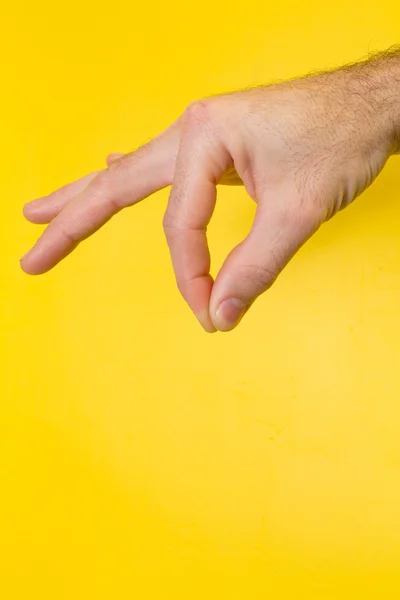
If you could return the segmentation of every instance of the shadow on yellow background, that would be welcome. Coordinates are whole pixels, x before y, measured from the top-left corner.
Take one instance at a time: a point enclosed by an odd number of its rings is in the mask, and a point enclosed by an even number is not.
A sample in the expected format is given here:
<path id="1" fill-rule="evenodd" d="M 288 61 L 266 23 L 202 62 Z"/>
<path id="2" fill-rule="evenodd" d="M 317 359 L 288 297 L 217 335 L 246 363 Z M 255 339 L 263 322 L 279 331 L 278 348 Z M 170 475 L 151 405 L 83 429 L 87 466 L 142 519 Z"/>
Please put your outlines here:
<path id="1" fill-rule="evenodd" d="M 1 7 L 0 35 L 2 92 L 0 100 L 1 161 L 0 286 L 0 597 L 8 599 L 260 599 L 392 599 L 400 595 L 400 162 L 393 158 L 373 187 L 351 207 L 322 228 L 290 264 L 272 290 L 258 301 L 236 332 L 211 336 L 204 334 L 176 291 L 161 224 L 167 190 L 117 217 L 50 274 L 32 279 L 20 272 L 18 260 L 41 230 L 22 221 L 21 204 L 103 165 L 108 151 L 127 151 L 151 138 L 178 116 L 190 101 L 210 94 L 279 79 L 361 58 L 369 51 L 400 42 L 400 7 L 394 0 L 339 2 L 251 2 L 153 3 L 42 2 Z M 214 273 L 230 248 L 247 234 L 254 208 L 242 189 L 222 189 L 210 233 Z"/>

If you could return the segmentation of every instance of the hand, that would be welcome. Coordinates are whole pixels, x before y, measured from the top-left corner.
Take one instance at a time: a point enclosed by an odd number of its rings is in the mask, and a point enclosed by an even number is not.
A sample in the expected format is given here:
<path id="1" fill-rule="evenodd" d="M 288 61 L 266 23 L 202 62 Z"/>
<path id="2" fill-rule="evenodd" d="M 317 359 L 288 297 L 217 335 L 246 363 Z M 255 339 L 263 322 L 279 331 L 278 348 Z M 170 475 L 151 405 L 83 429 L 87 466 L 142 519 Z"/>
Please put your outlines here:
<path id="1" fill-rule="evenodd" d="M 49 270 L 120 210 L 137 203 L 159 189 L 172 185 L 164 226 L 179 289 L 206 331 L 232 329 L 258 296 L 268 289 L 293 255 L 321 224 L 347 205 L 374 180 L 391 154 L 398 151 L 399 107 L 395 106 L 393 85 L 399 91 L 400 63 L 398 53 L 393 53 L 377 60 L 307 78 L 211 98 L 192 104 L 174 124 L 148 144 L 127 155 L 109 155 L 108 169 L 92 174 L 24 207 L 25 218 L 35 223 L 50 223 L 43 234 L 21 261 L 22 267 L 27 273 L 38 274 Z M 257 206 L 253 227 L 246 239 L 231 251 L 214 282 L 209 274 L 210 258 L 205 231 L 212 215 L 216 199 L 216 187 L 218 183 L 243 184 Z"/>

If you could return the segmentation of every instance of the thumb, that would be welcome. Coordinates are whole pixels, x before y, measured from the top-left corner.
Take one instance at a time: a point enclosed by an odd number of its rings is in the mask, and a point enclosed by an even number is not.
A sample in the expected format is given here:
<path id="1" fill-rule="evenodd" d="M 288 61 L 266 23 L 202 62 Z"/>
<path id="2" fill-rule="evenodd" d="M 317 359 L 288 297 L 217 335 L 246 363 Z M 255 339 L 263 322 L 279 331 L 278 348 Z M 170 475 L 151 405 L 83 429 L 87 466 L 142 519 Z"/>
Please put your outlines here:
<path id="1" fill-rule="evenodd" d="M 295 209 L 284 203 L 282 197 L 271 203 L 259 204 L 252 229 L 246 239 L 233 249 L 225 261 L 215 281 L 210 301 L 210 315 L 214 325 L 219 331 L 228 331 L 235 327 L 257 297 L 271 286 L 280 272 L 295 253 L 321 224 L 316 211 L 303 207 Z"/>

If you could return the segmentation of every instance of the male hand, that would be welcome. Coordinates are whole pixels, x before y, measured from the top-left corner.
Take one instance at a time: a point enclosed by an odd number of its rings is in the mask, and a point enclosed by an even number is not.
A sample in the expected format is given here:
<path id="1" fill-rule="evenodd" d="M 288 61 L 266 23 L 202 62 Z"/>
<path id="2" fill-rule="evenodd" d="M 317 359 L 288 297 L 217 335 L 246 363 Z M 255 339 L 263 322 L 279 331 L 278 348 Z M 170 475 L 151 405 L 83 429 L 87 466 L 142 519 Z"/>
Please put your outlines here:
<path id="1" fill-rule="evenodd" d="M 22 258 L 21 265 L 26 273 L 39 274 L 49 270 L 120 210 L 133 205 L 160 189 L 172 184 L 164 226 L 179 289 L 206 331 L 226 331 L 233 328 L 258 296 L 269 288 L 288 261 L 321 224 L 347 205 L 373 182 L 391 154 L 399 151 L 400 129 L 400 53 L 394 50 L 373 60 L 315 76 L 215 97 L 193 103 L 175 123 L 148 144 L 127 155 L 109 155 L 107 169 L 89 175 L 25 206 L 24 215 L 33 223 L 50 223 L 33 248 Z M 257 206 L 253 227 L 245 240 L 230 252 L 214 282 L 210 275 L 210 257 L 205 232 L 215 206 L 217 184 L 243 184 Z"/>

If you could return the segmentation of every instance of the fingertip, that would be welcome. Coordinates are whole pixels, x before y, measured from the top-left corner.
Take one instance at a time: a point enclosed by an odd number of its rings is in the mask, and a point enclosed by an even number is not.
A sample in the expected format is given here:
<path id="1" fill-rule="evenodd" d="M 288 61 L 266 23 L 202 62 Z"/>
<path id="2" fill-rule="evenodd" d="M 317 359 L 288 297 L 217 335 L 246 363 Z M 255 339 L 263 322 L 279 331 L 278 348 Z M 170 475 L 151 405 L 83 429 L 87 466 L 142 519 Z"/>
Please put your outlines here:
<path id="1" fill-rule="evenodd" d="M 35 262 L 33 261 L 32 263 L 31 258 L 34 252 L 35 246 L 34 246 L 30 249 L 21 257 L 20 262 L 21 269 L 27 274 L 30 275 L 35 275 L 40 274 L 40 270 L 39 272 L 35 267 Z"/>
<path id="2" fill-rule="evenodd" d="M 44 242 L 42 236 L 28 251 L 20 260 L 21 269 L 27 274 L 32 275 L 40 275 L 49 271 L 64 258 L 66 252 L 62 252 L 62 247 L 55 257 L 48 252 L 48 248 Z"/>
<path id="3" fill-rule="evenodd" d="M 248 307 L 244 301 L 238 298 L 228 298 L 219 303 L 218 307 L 216 309 L 212 319 L 213 324 L 216 329 L 222 332 L 232 331 L 240 322 L 248 309 Z"/>
<path id="4" fill-rule="evenodd" d="M 202 309 L 196 316 L 199 322 L 203 328 L 205 332 L 210 333 L 215 333 L 217 330 L 212 321 L 208 310 L 206 309 Z"/>
<path id="5" fill-rule="evenodd" d="M 29 257 L 31 251 L 30 249 L 20 260 L 20 266 L 22 270 L 25 274 L 31 275 L 35 275 L 40 274 L 34 270 L 30 264 L 28 257 Z"/>
<path id="6" fill-rule="evenodd" d="M 212 333 L 216 332 L 216 329 L 211 318 L 209 308 L 210 300 L 213 284 L 214 282 L 210 274 L 194 278 L 185 285 L 181 286 L 180 288 L 186 301 L 203 328 L 208 333 Z"/>
<path id="7" fill-rule="evenodd" d="M 25 218 L 29 220 L 32 213 L 34 213 L 36 202 L 37 204 L 37 200 L 33 200 L 26 203 L 24 205 L 22 209 L 23 214 Z"/>
<path id="8" fill-rule="evenodd" d="M 49 216 L 45 211 L 44 213 L 40 204 L 36 204 L 38 201 L 32 201 L 32 202 L 25 204 L 23 208 L 23 215 L 26 220 L 34 224 L 47 224 L 50 220 Z"/>
<path id="9" fill-rule="evenodd" d="M 50 269 L 46 268 L 42 268 L 37 266 L 33 261 L 26 259 L 27 255 L 26 255 L 21 259 L 20 260 L 20 265 L 22 270 L 25 274 L 34 276 L 39 275 L 41 275 L 45 273 Z"/>
<path id="10" fill-rule="evenodd" d="M 53 218 L 54 214 L 54 209 L 53 205 L 49 204 L 49 198 L 45 196 L 33 200 L 26 203 L 23 207 L 22 211 L 25 218 L 30 222 L 36 224 L 46 224 Z"/>

